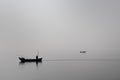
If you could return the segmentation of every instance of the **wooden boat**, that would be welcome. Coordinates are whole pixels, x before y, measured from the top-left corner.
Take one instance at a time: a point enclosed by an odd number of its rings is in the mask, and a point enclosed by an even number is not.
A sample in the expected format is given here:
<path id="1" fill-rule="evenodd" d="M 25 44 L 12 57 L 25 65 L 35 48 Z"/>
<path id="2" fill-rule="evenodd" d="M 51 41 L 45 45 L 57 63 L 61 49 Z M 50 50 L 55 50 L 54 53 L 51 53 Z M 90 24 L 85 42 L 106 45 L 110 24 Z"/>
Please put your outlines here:
<path id="1" fill-rule="evenodd" d="M 36 59 L 26 59 L 23 57 L 19 57 L 19 60 L 22 62 L 42 62 L 42 58 L 38 58 L 36 55 Z"/>

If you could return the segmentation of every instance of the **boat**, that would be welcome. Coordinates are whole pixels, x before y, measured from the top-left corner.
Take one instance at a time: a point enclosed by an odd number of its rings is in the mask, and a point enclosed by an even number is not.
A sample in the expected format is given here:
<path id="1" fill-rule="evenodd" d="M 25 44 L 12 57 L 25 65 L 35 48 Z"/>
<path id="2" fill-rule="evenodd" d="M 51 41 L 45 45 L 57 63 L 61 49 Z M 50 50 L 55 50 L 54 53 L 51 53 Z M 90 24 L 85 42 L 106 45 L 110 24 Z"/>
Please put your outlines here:
<path id="1" fill-rule="evenodd" d="M 36 59 L 26 59 L 23 57 L 19 57 L 19 60 L 22 62 L 42 62 L 42 58 L 38 58 L 38 56 L 36 56 Z"/>
<path id="2" fill-rule="evenodd" d="M 23 57 L 19 57 L 19 60 L 22 62 L 42 62 L 42 58 L 38 58 L 39 52 L 38 50 L 37 52 L 36 59 L 27 59 Z"/>
<path id="3" fill-rule="evenodd" d="M 80 53 L 86 53 L 88 51 L 80 51 Z"/>

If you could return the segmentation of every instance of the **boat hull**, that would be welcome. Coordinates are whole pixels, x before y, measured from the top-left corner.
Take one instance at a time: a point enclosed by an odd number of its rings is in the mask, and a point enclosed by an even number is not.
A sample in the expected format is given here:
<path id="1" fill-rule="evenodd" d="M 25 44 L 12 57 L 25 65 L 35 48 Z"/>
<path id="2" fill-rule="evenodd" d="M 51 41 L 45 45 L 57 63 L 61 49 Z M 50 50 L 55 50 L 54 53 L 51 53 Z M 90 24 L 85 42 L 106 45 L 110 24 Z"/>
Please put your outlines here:
<path id="1" fill-rule="evenodd" d="M 28 59 L 20 58 L 19 56 L 19 60 L 22 62 L 42 62 L 42 58 L 34 59 Z"/>

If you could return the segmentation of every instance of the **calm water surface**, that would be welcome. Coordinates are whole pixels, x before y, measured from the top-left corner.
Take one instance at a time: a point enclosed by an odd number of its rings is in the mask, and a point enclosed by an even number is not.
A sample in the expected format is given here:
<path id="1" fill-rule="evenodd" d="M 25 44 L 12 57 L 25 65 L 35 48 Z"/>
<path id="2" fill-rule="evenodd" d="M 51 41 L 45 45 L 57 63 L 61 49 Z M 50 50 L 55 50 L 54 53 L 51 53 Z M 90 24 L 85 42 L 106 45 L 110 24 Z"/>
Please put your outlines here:
<path id="1" fill-rule="evenodd" d="M 69 59 L 49 60 L 45 60 L 41 63 L 35 64 L 37 63 L 31 62 L 33 63 L 19 63 L 19 60 L 16 60 L 16 58 L 14 58 L 9 61 L 0 61 L 1 62 L 0 73 L 1 74 L 0 77 L 1 78 L 0 80 L 120 80 L 120 60 L 106 59 Z"/>

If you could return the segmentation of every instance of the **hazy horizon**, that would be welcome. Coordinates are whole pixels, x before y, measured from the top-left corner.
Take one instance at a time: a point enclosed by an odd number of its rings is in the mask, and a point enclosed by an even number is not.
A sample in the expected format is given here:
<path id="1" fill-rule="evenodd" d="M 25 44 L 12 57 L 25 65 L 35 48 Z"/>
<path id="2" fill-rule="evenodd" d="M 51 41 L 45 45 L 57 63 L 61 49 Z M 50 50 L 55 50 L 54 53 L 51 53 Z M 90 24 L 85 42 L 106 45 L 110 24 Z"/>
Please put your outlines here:
<path id="1" fill-rule="evenodd" d="M 2 58 L 11 56 L 12 55 L 20 56 L 21 55 L 27 55 L 29 56 L 36 55 L 35 51 L 38 49 L 40 52 L 40 56 L 42 56 L 46 58 L 81 58 L 81 54 L 78 52 L 81 50 L 86 50 L 88 54 L 82 55 L 82 57 L 89 58 L 120 58 L 120 53 L 119 55 L 120 49 L 120 36 L 119 38 L 120 30 L 120 22 L 119 24 L 120 18 L 120 8 L 119 10 L 120 4 L 119 6 L 120 1 L 118 0 L 112 1 L 114 0 L 59 0 L 7 0 L 0 0 L 0 34 L 1 38 L 0 43 L 0 51 Z"/>

